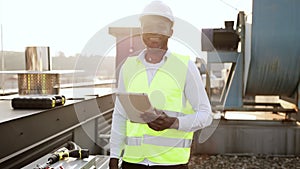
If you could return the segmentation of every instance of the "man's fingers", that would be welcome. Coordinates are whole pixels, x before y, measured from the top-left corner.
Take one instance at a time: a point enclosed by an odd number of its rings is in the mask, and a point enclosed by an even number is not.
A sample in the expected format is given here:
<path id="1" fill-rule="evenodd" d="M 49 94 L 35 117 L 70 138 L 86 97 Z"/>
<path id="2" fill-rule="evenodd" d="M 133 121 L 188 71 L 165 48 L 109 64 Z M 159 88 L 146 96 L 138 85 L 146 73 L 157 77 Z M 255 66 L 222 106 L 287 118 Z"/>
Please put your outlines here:
<path id="1" fill-rule="evenodd" d="M 153 122 L 158 122 L 156 123 L 160 125 L 164 124 L 164 120 L 162 119 L 158 119 L 155 121 Z"/>
<path id="2" fill-rule="evenodd" d="M 164 129 L 161 127 L 162 126 L 153 122 L 149 122 L 151 123 L 148 123 L 148 126 L 152 129 L 158 131 L 160 131 Z"/>
<path id="3" fill-rule="evenodd" d="M 163 111 L 155 110 L 156 114 L 152 113 L 148 113 L 146 112 L 140 115 L 141 118 L 146 122 L 147 122 L 148 126 L 152 129 L 157 131 L 161 131 L 165 129 L 170 127 L 173 124 L 169 124 L 170 122 L 171 121 L 167 119 L 169 118 Z"/>

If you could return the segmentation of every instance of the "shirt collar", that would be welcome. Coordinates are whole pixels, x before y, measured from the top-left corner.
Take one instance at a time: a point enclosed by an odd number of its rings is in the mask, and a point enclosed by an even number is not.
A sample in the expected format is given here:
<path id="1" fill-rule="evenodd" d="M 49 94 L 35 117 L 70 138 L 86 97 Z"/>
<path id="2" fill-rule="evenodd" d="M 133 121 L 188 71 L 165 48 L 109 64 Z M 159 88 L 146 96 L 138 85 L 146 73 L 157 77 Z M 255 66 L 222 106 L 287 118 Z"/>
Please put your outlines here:
<path id="1" fill-rule="evenodd" d="M 147 49 L 143 49 L 145 50 L 142 50 L 139 54 L 137 58 L 139 61 L 143 61 L 145 58 L 145 54 Z M 167 59 L 171 54 L 171 53 L 170 49 L 168 49 L 163 57 L 165 58 L 163 59 Z"/>

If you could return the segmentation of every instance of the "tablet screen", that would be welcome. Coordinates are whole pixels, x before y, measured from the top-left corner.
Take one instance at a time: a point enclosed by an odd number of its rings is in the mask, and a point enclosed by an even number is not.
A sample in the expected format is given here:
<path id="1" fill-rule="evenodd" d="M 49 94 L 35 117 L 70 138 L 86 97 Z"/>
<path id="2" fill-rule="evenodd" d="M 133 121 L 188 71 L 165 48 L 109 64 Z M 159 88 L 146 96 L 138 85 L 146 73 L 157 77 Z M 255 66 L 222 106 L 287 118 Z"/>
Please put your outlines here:
<path id="1" fill-rule="evenodd" d="M 140 116 L 141 114 L 146 112 L 149 113 L 155 113 L 153 106 L 151 104 L 147 94 L 143 93 L 118 93 L 116 94 L 121 104 L 126 112 L 129 119 L 134 122 L 142 123 L 146 123 Z"/>

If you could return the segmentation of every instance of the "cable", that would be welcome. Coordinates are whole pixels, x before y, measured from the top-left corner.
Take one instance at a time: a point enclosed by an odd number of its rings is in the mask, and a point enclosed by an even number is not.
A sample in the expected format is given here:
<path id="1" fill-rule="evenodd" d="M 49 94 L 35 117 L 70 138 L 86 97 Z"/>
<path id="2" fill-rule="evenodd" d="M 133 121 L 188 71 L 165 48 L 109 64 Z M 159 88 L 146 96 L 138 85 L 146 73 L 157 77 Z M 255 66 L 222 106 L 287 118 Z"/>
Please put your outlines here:
<path id="1" fill-rule="evenodd" d="M 237 11 L 239 11 L 239 9 L 228 3 L 223 0 L 218 0 L 220 1 L 226 5 Z"/>

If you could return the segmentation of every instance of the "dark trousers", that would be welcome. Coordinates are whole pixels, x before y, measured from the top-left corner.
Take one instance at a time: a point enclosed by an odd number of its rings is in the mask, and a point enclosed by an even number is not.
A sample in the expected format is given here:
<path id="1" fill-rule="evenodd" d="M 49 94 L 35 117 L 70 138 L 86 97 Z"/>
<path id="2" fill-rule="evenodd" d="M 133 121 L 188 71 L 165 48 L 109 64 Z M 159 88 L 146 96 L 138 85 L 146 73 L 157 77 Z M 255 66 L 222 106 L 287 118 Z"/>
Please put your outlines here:
<path id="1" fill-rule="evenodd" d="M 177 165 L 167 166 L 149 166 L 138 164 L 130 163 L 123 161 L 122 162 L 122 169 L 188 169 L 188 165 L 186 164 Z"/>

